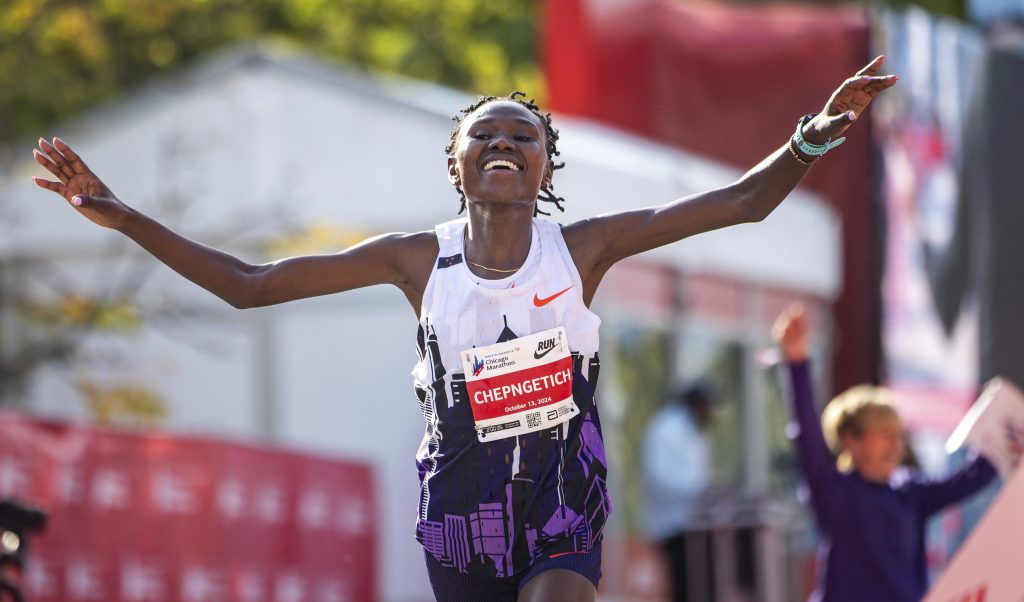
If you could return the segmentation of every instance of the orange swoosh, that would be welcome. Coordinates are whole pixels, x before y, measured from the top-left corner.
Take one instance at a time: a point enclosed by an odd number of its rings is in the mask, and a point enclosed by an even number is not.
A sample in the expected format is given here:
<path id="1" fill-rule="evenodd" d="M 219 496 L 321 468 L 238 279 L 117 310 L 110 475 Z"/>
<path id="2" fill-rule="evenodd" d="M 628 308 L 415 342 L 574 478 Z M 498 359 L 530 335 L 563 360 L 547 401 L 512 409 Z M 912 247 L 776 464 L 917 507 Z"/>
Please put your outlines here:
<path id="1" fill-rule="evenodd" d="M 541 307 L 549 303 L 575 286 L 572 285 L 553 295 L 546 298 L 542 299 L 535 293 L 534 299 L 533 301 L 535 306 Z"/>

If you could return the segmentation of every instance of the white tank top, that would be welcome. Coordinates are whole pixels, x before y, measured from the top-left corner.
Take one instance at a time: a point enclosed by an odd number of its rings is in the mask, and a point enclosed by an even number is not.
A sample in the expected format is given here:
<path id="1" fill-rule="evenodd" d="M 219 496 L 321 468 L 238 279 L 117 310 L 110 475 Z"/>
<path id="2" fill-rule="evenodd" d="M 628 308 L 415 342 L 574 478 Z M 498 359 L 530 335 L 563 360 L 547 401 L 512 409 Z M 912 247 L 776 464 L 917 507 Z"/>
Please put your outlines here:
<path id="1" fill-rule="evenodd" d="M 423 295 L 417 342 L 419 361 L 411 373 L 427 428 L 416 459 L 422 485 L 416 538 L 444 565 L 466 572 L 500 576 L 514 574 L 547 554 L 589 550 L 598 540 L 611 507 L 605 480 L 607 466 L 593 392 L 599 372 L 598 345 L 599 318 L 584 305 L 581 280 L 557 223 L 534 218 L 528 258 L 516 273 L 496 281 L 476 277 L 465 264 L 464 241 L 467 217 L 435 226 L 440 250 Z M 571 419 L 549 428 L 484 443 L 478 440 L 464 370 L 463 353 L 562 327 L 572 361 L 572 396 L 576 408 Z M 542 345 L 532 357 L 543 356 L 546 348 Z"/>
<path id="2" fill-rule="evenodd" d="M 439 245 L 439 254 L 423 295 L 419 324 L 436 335 L 441 362 L 449 374 L 461 371 L 460 353 L 465 350 L 532 334 L 560 326 L 564 326 L 571 351 L 586 356 L 598 352 L 600 318 L 586 307 L 582 295 L 582 281 L 562 237 L 560 225 L 534 217 L 530 250 L 521 270 L 505 278 L 494 280 L 480 278 L 470 271 L 464 259 L 464 234 L 469 218 L 462 218 L 435 226 Z M 412 372 L 416 386 L 427 386 L 435 381 L 431 359 L 424 356 Z"/>

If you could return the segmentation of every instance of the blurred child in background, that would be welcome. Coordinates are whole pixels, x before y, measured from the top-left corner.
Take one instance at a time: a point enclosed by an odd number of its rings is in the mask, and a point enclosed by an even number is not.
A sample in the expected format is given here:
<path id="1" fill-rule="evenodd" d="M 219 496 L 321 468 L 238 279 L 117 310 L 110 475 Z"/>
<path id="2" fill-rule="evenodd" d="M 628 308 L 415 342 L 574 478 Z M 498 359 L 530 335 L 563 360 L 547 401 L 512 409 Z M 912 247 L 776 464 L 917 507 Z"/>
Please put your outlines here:
<path id="1" fill-rule="evenodd" d="M 772 331 L 788 366 L 795 437 L 799 462 L 810 490 L 812 506 L 822 538 L 817 555 L 816 586 L 809 600 L 827 602 L 916 602 L 924 596 L 928 587 L 925 552 L 925 521 L 935 513 L 972 495 L 995 479 L 996 469 L 980 454 L 964 468 L 941 480 L 930 480 L 900 465 L 906 453 L 901 420 L 886 388 L 861 385 L 844 392 L 829 403 L 819 421 L 807 354 L 809 330 L 802 308 L 794 305 L 779 316 Z M 839 458 L 834 463 L 831 451 Z"/>

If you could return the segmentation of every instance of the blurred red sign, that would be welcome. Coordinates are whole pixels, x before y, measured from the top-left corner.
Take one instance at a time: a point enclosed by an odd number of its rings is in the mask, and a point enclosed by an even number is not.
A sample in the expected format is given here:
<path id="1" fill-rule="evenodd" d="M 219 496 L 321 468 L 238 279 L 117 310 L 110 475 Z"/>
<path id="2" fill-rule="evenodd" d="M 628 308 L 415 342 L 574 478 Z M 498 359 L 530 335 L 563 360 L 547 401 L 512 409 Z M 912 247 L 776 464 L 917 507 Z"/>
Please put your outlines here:
<path id="1" fill-rule="evenodd" d="M 45 534 L 32 538 L 24 585 L 28 599 L 34 602 L 96 600 L 134 602 L 190 601 L 289 602 L 359 602 L 376 599 L 376 516 L 371 468 L 366 465 L 201 438 L 128 434 L 40 421 L 0 413 L 0 497 L 13 497 L 42 507 L 50 514 Z"/>

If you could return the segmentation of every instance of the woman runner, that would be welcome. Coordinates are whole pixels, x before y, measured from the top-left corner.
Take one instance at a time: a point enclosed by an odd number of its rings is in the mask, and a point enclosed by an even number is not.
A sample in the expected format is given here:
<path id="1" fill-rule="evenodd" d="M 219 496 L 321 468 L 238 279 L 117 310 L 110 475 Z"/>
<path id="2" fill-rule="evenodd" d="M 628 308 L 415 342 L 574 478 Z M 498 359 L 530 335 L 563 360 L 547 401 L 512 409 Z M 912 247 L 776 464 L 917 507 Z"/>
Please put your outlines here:
<path id="1" fill-rule="evenodd" d="M 33 156 L 57 181 L 33 178 L 37 185 L 60 195 L 87 219 L 125 234 L 169 267 L 238 308 L 259 307 L 378 284 L 393 284 L 404 293 L 419 320 L 419 360 L 412 374 L 427 429 L 417 457 L 421 488 L 416 537 L 423 544 L 430 581 L 437 600 L 594 601 L 600 576 L 601 533 L 611 507 L 605 482 L 606 464 L 599 419 L 593 396 L 598 370 L 598 317 L 588 309 L 605 271 L 624 258 L 710 230 L 765 219 L 868 106 L 873 97 L 896 82 L 895 76 L 877 76 L 884 57 L 878 57 L 836 90 L 820 113 L 800 119 L 792 139 L 731 185 L 658 206 L 600 216 L 564 226 L 538 218 L 540 200 L 562 208 L 552 189 L 558 135 L 549 116 L 518 96 L 484 98 L 461 112 L 448 147 L 448 174 L 469 216 L 422 232 L 379 235 L 336 254 L 294 257 L 256 266 L 183 237 L 120 201 L 62 139 L 41 140 Z"/>

